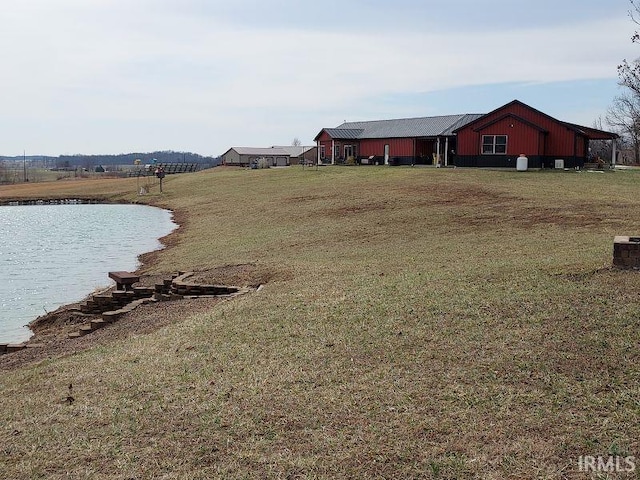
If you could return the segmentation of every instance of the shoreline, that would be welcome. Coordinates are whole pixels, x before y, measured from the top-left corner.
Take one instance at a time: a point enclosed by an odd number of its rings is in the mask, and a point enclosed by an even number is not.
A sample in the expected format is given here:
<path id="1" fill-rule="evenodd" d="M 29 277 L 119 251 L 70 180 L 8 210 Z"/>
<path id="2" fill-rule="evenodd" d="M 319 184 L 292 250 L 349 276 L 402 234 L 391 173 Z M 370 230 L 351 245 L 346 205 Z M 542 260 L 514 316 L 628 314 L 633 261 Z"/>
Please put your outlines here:
<path id="1" fill-rule="evenodd" d="M 160 302 L 142 305 L 129 313 L 121 320 L 101 329 L 79 338 L 69 338 L 68 334 L 76 329 L 89 318 L 79 313 L 75 310 L 99 291 L 96 290 L 78 301 L 60 306 L 55 310 L 35 318 L 27 324 L 34 335 L 24 342 L 26 348 L 10 353 L 0 354 L 0 371 L 13 370 L 38 363 L 45 360 L 73 355 L 97 346 L 123 340 L 134 334 L 147 334 L 172 323 L 179 322 L 187 311 L 191 314 L 208 312 L 226 298 L 212 297 L 188 298 L 178 301 Z M 116 204 L 140 204 L 170 211 L 172 215 L 171 219 L 177 226 L 172 232 L 158 239 L 162 248 L 139 254 L 137 258 L 139 265 L 134 272 L 140 276 L 139 286 L 151 286 L 176 273 L 167 271 L 158 272 L 152 268 L 159 257 L 180 243 L 178 235 L 189 224 L 189 216 L 187 212 L 154 202 L 112 201 L 101 199 L 91 203 Z M 195 278 L 204 283 L 215 283 L 221 285 L 236 285 L 243 288 L 247 287 L 256 289 L 279 275 L 268 268 L 254 263 L 218 265 L 196 272 Z M 100 292 L 107 292 L 116 289 L 113 285 Z M 28 202 L 34 200 L 22 200 Z"/>
<path id="2" fill-rule="evenodd" d="M 141 205 L 162 209 L 171 212 L 171 222 L 176 225 L 170 233 L 156 239 L 163 245 L 158 249 L 138 254 L 136 258 L 138 265 L 133 273 L 139 274 L 141 278 L 140 285 L 154 281 L 159 277 L 167 276 L 169 273 L 154 275 L 148 273 L 150 266 L 161 253 L 177 244 L 176 235 L 183 227 L 186 222 L 186 215 L 165 206 L 155 205 L 151 202 L 116 201 L 100 198 L 78 197 L 64 199 L 54 198 L 21 199 L 1 200 L 0 206 L 28 206 L 51 205 L 86 205 L 90 204 Z M 28 339 L 18 342 L 13 341 L 7 342 L 0 342 L 0 345 L 23 345 L 28 349 L 41 347 L 42 337 L 64 337 L 68 334 L 60 325 L 57 332 L 53 331 L 49 324 L 54 325 L 53 330 L 55 330 L 56 320 L 61 316 L 68 316 L 73 309 L 84 303 L 98 293 L 105 293 L 115 290 L 115 284 L 108 287 L 94 290 L 77 301 L 62 305 L 46 314 L 35 317 L 25 325 L 32 333 Z M 17 350 L 12 352 L 0 352 L 0 370 L 3 370 L 4 358 L 15 355 L 22 350 Z"/>
<path id="3" fill-rule="evenodd" d="M 77 331 L 80 325 L 87 322 L 91 317 L 80 313 L 75 309 L 82 301 L 63 306 L 56 310 L 33 321 L 36 332 L 27 343 L 26 348 L 7 354 L 0 355 L 0 371 L 17 369 L 44 361 L 76 354 L 94 347 L 124 340 L 133 335 L 148 334 L 168 325 L 181 322 L 184 318 L 186 311 L 190 315 L 209 312 L 220 303 L 234 298 L 250 291 L 258 291 L 260 286 L 272 280 L 275 276 L 274 272 L 252 263 L 225 265 L 195 272 L 193 276 L 194 282 L 212 284 L 227 287 L 233 285 L 239 287 L 239 292 L 226 295 L 185 296 L 178 299 L 145 303 L 127 312 L 118 320 L 89 334 L 71 339 L 68 334 Z M 167 274 L 148 274 L 140 273 L 140 286 L 151 286 L 167 278 Z"/>
<path id="4" fill-rule="evenodd" d="M 120 201 L 116 201 L 103 198 L 72 196 L 67 196 L 59 198 L 48 197 L 28 198 L 13 198 L 0 200 L 0 206 L 17 206 L 40 205 L 82 204 L 136 204 L 138 203 L 125 200 Z M 153 206 L 146 203 L 143 204 Z"/>
<path id="5" fill-rule="evenodd" d="M 23 200 L 25 199 L 16 200 L 0 201 L 0 206 L 15 206 L 38 205 L 49 205 L 72 204 L 95 204 L 110 203 L 98 200 L 78 198 L 66 198 L 64 199 L 45 199 Z"/>

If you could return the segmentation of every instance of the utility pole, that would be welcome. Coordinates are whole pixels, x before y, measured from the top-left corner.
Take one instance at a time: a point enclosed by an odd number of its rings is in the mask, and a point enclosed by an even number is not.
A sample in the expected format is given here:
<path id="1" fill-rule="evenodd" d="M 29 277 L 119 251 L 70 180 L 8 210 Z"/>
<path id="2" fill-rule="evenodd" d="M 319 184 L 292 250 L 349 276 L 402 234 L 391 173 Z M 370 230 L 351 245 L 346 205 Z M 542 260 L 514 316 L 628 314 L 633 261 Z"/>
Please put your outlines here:
<path id="1" fill-rule="evenodd" d="M 24 182 L 28 182 L 27 176 L 26 161 L 26 150 L 23 150 L 23 180 Z"/>

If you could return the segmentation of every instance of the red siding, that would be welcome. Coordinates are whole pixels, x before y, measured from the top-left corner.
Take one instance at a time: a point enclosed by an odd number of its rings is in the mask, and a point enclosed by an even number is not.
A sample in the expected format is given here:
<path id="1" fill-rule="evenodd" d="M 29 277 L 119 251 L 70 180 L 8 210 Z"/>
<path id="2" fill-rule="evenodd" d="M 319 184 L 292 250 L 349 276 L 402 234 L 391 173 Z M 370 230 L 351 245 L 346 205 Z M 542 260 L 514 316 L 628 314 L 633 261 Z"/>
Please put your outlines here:
<path id="1" fill-rule="evenodd" d="M 318 138 L 318 151 L 321 159 L 327 158 L 331 158 L 331 147 L 332 145 L 331 138 L 326 131 L 322 131 L 321 135 Z M 322 157 L 322 150 L 321 146 L 324 146 L 324 157 Z"/>
<path id="2" fill-rule="evenodd" d="M 321 159 L 331 159 L 332 153 L 332 140 L 330 136 L 326 131 L 322 131 L 321 135 L 318 138 L 318 149 Z M 324 157 L 322 157 L 322 150 L 321 146 L 324 146 Z"/>
<path id="3" fill-rule="evenodd" d="M 360 155 L 366 157 L 373 155 L 378 156 L 384 156 L 384 145 L 389 144 L 389 157 L 414 157 L 414 139 L 408 138 L 400 138 L 398 139 L 364 139 L 360 141 Z"/>
<path id="4" fill-rule="evenodd" d="M 508 155 L 512 155 L 522 153 L 534 155 L 536 154 L 563 157 L 577 155 L 584 155 L 584 140 L 580 135 L 576 140 L 576 133 L 558 121 L 520 103 L 511 103 L 500 109 L 489 114 L 458 132 L 458 155 L 480 155 L 481 134 L 472 130 L 499 118 L 506 114 L 515 115 L 547 131 L 546 137 L 543 145 L 533 146 L 531 137 L 533 128 L 512 117 L 504 119 L 486 128 L 485 135 L 489 130 L 497 134 L 508 135 L 510 144 L 515 148 L 521 145 L 533 150 L 515 151 L 509 147 Z M 509 127 L 513 122 L 514 128 Z"/>
<path id="5" fill-rule="evenodd" d="M 414 146 L 417 142 L 411 138 L 385 139 L 342 140 L 340 139 L 333 140 L 328 133 L 323 132 L 318 139 L 319 146 L 324 145 L 326 159 L 331 159 L 332 147 L 337 147 L 340 153 L 337 158 L 343 157 L 344 145 L 355 145 L 357 156 L 362 157 L 376 156 L 380 157 L 384 156 L 384 145 L 389 144 L 389 157 L 412 157 L 416 156 Z"/>
<path id="6" fill-rule="evenodd" d="M 468 156 L 480 154 L 481 137 L 479 133 L 474 131 L 472 127 L 467 127 L 457 133 L 457 155 L 466 155 Z"/>
<path id="7" fill-rule="evenodd" d="M 511 117 L 506 118 L 487 127 L 478 132 L 478 143 L 477 148 L 480 153 L 483 135 L 507 135 L 507 150 L 506 155 L 518 155 L 523 152 L 529 155 L 541 155 L 540 148 L 540 137 L 543 133 L 538 130 Z"/>
<path id="8" fill-rule="evenodd" d="M 332 160 L 332 148 L 338 149 L 334 159 L 344 159 L 344 149 L 345 145 L 349 145 L 355 148 L 355 155 L 358 157 L 363 155 L 360 152 L 360 142 L 356 140 L 331 140 L 330 137 L 328 141 L 319 140 L 320 153 L 322 150 L 321 146 L 324 146 L 324 160 Z"/>

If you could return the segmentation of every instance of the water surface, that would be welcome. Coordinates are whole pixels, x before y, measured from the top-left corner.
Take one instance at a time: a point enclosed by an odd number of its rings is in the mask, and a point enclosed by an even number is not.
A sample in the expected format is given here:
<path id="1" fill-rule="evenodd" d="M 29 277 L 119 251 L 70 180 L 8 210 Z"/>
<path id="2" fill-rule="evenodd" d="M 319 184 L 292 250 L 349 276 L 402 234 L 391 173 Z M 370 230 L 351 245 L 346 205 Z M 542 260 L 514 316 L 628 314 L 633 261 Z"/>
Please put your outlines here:
<path id="1" fill-rule="evenodd" d="M 153 207 L 134 205 L 77 204 L 72 205 L 0 206 L 0 343 L 25 341 L 32 334 L 26 325 L 35 318 L 66 304 L 81 300 L 97 288 L 114 285 L 107 275 L 109 271 L 124 270 L 131 271 L 140 266 L 136 256 L 163 247 L 158 239 L 170 233 L 176 226 L 171 219 L 171 212 Z"/>

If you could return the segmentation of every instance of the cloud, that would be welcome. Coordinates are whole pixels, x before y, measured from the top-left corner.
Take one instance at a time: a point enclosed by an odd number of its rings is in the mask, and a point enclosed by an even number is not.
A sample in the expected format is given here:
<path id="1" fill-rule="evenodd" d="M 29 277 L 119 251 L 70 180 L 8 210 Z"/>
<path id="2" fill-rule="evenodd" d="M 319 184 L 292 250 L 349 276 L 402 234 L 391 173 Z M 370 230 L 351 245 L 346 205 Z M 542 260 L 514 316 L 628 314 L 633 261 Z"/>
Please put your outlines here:
<path id="1" fill-rule="evenodd" d="M 369 8 L 362 15 L 370 24 L 358 24 L 348 6 L 334 25 L 331 16 L 319 22 L 316 11 L 304 3 L 281 1 L 271 10 L 255 2 L 175 1 L 67 0 L 46 1 L 27 0 L 7 9 L 6 26 L 0 33 L 0 60 L 4 68 L 0 80 L 5 115 L 38 125 L 48 124 L 54 132 L 56 123 L 76 125 L 84 121 L 88 138 L 99 136 L 89 125 L 109 126 L 112 140 L 130 136 L 116 125 L 147 122 L 166 139 L 180 140 L 180 129 L 190 126 L 182 135 L 193 140 L 193 131 L 224 131 L 229 138 L 247 138 L 246 143 L 264 142 L 264 131 L 291 130 L 304 118 L 311 124 L 314 114 L 318 121 L 365 109 L 367 104 L 388 96 L 419 94 L 472 85 L 503 83 L 544 83 L 591 79 L 615 79 L 617 63 L 624 57 L 634 57 L 634 47 L 629 40 L 632 25 L 626 16 L 583 19 L 562 24 L 516 23 L 478 28 L 434 27 L 428 22 L 414 21 L 409 3 L 403 0 L 392 23 L 408 22 L 410 29 L 384 28 L 386 11 Z M 154 139 L 148 131 L 138 140 L 152 150 Z M 60 133 L 58 143 L 78 141 Z M 418 8 L 413 13 L 421 21 L 425 10 Z M 215 150 L 229 144 L 222 137 Z M 316 123 L 310 136 L 324 124 Z M 255 11 L 264 16 L 259 24 Z M 256 120 L 267 121 L 270 125 L 259 125 Z M 193 150 L 207 142 L 203 138 Z"/>

